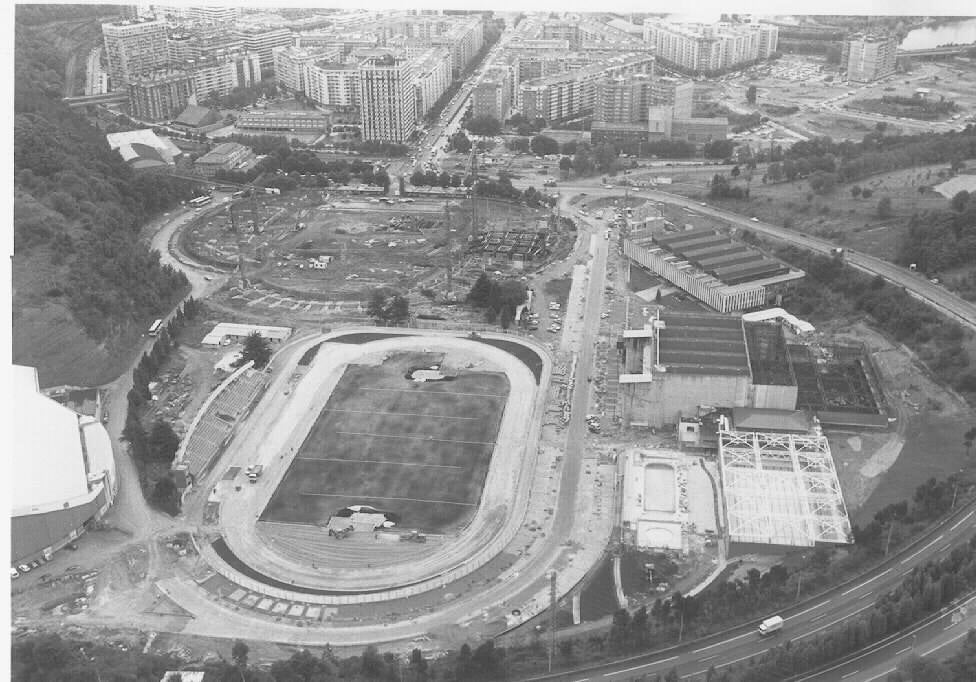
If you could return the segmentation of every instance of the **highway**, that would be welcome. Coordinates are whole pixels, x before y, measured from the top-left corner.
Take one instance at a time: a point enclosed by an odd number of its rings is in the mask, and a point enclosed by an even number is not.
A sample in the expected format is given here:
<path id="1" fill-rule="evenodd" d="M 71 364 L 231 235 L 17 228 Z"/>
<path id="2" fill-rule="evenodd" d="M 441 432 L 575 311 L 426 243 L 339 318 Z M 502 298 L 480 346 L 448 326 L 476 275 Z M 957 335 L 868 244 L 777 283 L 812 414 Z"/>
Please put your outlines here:
<path id="1" fill-rule="evenodd" d="M 952 547 L 966 542 L 972 537 L 976 513 L 976 499 L 961 507 L 917 540 L 870 571 L 779 613 L 784 617 L 785 625 L 781 635 L 763 639 L 758 636 L 752 623 L 652 654 L 643 655 L 573 672 L 534 677 L 530 680 L 558 680 L 570 682 L 632 680 L 646 674 L 664 674 L 675 667 L 683 678 L 702 677 L 712 665 L 718 670 L 763 654 L 771 648 L 788 640 L 801 641 L 867 611 L 880 596 L 895 588 L 916 566 L 948 556 Z M 922 653 L 935 645 L 926 643 L 948 627 L 969 627 L 975 621 L 972 604 L 966 602 L 969 607 L 966 611 L 947 609 L 945 614 L 950 620 L 942 623 L 942 630 L 936 625 L 915 631 L 915 645 Z M 878 652 L 867 650 L 861 653 L 876 655 L 882 660 L 893 652 L 881 648 Z M 868 666 L 873 659 L 859 659 L 864 662 L 854 668 L 858 671 Z M 812 676 L 804 679 L 839 679 L 835 677 Z M 904 639 L 895 639 L 889 646 L 902 642 L 904 648 Z M 823 675 L 834 675 L 831 669 Z"/>

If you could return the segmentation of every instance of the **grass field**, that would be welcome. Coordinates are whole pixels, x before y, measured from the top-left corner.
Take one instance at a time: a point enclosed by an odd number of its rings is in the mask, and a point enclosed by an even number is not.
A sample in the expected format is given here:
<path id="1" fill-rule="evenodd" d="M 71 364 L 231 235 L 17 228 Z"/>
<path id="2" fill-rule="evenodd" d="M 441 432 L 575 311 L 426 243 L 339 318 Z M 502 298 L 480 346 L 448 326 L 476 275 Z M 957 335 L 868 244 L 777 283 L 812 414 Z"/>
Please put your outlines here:
<path id="1" fill-rule="evenodd" d="M 400 527 L 442 533 L 464 524 L 477 508 L 510 384 L 502 373 L 462 372 L 452 380 L 417 383 L 405 377 L 411 369 L 440 363 L 443 358 L 439 353 L 398 353 L 379 366 L 353 365 L 347 368 L 262 515 L 261 520 L 324 525 L 333 514 L 350 505 L 367 505 L 397 515 Z"/>

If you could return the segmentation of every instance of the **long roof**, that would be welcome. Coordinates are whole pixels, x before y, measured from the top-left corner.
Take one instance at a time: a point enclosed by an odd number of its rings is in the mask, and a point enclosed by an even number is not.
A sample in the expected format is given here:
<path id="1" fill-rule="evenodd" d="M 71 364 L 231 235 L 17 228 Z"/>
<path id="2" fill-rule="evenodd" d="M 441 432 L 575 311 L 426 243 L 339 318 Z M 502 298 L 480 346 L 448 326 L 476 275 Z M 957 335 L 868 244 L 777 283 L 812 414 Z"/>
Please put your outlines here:
<path id="1" fill-rule="evenodd" d="M 749 375 L 749 364 L 741 320 L 720 315 L 702 314 L 673 314 L 662 315 L 664 326 L 660 329 L 658 337 L 660 363 L 671 373 L 691 374 Z"/>
<path id="2" fill-rule="evenodd" d="M 13 365 L 13 437 L 8 457 L 12 468 L 8 479 L 17 483 L 10 486 L 11 508 L 15 515 L 54 504 L 59 507 L 88 493 L 87 474 L 82 443 L 82 427 L 79 422 L 79 416 L 67 408 L 39 393 L 36 368 Z"/>

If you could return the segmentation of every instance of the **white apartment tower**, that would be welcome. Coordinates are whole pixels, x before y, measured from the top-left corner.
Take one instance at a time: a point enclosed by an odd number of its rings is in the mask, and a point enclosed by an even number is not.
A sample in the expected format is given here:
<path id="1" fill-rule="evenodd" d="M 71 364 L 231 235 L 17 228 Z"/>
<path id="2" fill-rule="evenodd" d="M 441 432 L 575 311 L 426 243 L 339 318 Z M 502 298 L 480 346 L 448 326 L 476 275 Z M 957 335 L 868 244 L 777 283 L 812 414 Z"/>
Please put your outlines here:
<path id="1" fill-rule="evenodd" d="M 359 66 L 362 130 L 363 140 L 402 143 L 407 141 L 414 132 L 416 123 L 416 108 L 414 63 L 410 60 L 390 55 L 366 58 Z"/>
<path id="2" fill-rule="evenodd" d="M 102 24 L 102 30 L 109 75 L 113 89 L 121 89 L 127 83 L 135 78 L 164 66 L 168 59 L 166 22 L 154 19 L 126 20 Z"/>

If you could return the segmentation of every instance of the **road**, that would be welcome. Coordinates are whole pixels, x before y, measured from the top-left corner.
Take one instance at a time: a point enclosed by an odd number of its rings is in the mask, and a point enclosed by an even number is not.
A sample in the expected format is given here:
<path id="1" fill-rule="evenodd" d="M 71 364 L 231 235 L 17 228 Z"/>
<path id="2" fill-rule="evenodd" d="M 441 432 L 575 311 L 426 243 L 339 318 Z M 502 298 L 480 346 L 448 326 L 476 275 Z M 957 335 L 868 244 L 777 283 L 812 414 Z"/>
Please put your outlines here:
<path id="1" fill-rule="evenodd" d="M 780 613 L 786 622 L 782 635 L 764 639 L 755 632 L 755 624 L 744 625 L 714 636 L 707 637 L 654 654 L 636 656 L 620 661 L 574 672 L 535 677 L 531 680 L 560 680 L 578 682 L 601 680 L 622 682 L 635 679 L 645 674 L 663 674 L 675 667 L 683 678 L 704 675 L 712 665 L 718 670 L 763 654 L 785 640 L 800 641 L 867 611 L 879 597 L 895 588 L 917 566 L 947 556 L 952 547 L 968 541 L 972 537 L 976 503 L 974 499 L 931 529 L 922 537 L 870 571 Z M 960 623 L 972 624 L 973 618 L 971 603 Z M 922 636 L 937 635 L 937 629 L 915 632 L 919 640 L 927 642 Z M 831 677 L 812 677 L 808 679 L 836 679 Z"/>
<path id="2" fill-rule="evenodd" d="M 928 304 L 976 332 L 976 305 L 957 296 L 939 285 L 933 284 L 919 274 L 879 258 L 846 249 L 845 258 L 849 264 L 866 273 L 882 276 L 891 283 L 902 287 L 912 296 Z M 761 221 L 754 221 L 746 217 L 671 193 L 655 190 L 629 189 L 631 195 L 681 206 L 724 221 L 730 225 L 740 229 L 746 229 L 782 241 L 797 245 L 828 256 L 837 246 L 831 242 Z M 561 193 L 567 191 L 574 192 L 583 190 L 591 197 L 619 196 L 624 188 L 605 189 L 591 181 L 583 183 L 560 183 Z"/>

